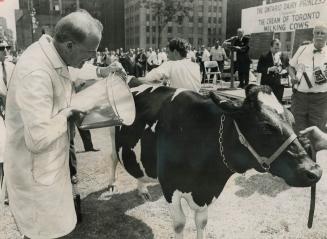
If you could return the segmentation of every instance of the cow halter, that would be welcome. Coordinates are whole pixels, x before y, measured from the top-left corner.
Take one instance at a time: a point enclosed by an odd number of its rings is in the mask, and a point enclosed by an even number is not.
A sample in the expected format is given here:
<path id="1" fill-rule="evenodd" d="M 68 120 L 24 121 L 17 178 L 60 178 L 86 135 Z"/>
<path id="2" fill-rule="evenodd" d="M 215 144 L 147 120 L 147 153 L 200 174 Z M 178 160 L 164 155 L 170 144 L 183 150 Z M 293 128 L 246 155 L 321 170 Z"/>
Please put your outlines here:
<path id="1" fill-rule="evenodd" d="M 271 163 L 294 141 L 297 137 L 295 133 L 291 134 L 288 139 L 286 139 L 282 145 L 272 154 L 269 158 L 265 156 L 260 156 L 251 145 L 247 140 L 240 130 L 238 125 L 234 119 L 233 121 L 238 134 L 240 143 L 247 148 L 256 159 L 260 165 L 264 170 L 268 172 L 270 168 Z M 220 144 L 220 152 L 222 156 L 224 164 L 233 172 L 236 172 L 228 165 L 223 152 L 222 136 L 223 134 L 223 121 L 225 120 L 225 116 L 224 113 L 221 117 L 221 123 L 219 132 L 220 134 L 219 142 Z"/>

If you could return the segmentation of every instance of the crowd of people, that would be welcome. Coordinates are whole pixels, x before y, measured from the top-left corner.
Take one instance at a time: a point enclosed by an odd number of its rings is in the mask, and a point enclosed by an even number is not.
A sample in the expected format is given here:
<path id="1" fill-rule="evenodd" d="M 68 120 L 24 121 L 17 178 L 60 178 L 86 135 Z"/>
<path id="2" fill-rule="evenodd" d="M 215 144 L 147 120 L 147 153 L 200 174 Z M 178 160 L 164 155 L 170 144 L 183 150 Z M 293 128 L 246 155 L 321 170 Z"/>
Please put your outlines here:
<path id="1" fill-rule="evenodd" d="M 124 52 L 122 48 L 110 52 L 107 47 L 102 53 L 97 50 L 102 36 L 102 24 L 85 11 L 79 11 L 70 14 L 58 21 L 53 38 L 44 34 L 38 41 L 27 48 L 13 63 L 9 61 L 8 54 L 10 47 L 5 41 L 0 41 L 0 98 L 2 107 L 0 125 L 0 131 L 3 135 L 0 139 L 0 169 L 4 169 L 0 176 L 5 175 L 5 182 L 0 178 L 1 183 L 6 185 L 11 210 L 20 231 L 27 238 L 55 238 L 69 234 L 75 227 L 77 221 L 72 183 L 76 183 L 76 158 L 74 144 L 75 126 L 71 119 L 73 113 L 80 110 L 69 105 L 76 89 L 72 79 L 73 70 L 77 76 L 86 62 L 92 62 L 88 77 L 93 78 L 105 78 L 112 72 L 137 76 L 143 83 L 159 83 L 168 84 L 172 87 L 181 88 L 199 92 L 203 80 L 207 78 L 205 66 L 205 62 L 210 61 L 218 62 L 215 71 L 223 72 L 225 61 L 229 58 L 228 54 L 235 52 L 233 59 L 240 83 L 239 88 L 248 86 L 251 60 L 249 56 L 249 37 L 245 36 L 242 29 L 238 29 L 237 35 L 223 42 L 217 41 L 213 47 L 207 48 L 203 45 L 197 52 L 185 39 L 173 38 L 164 49 L 130 49 Z M 318 24 L 313 31 L 313 42 L 300 47 L 291 59 L 281 52 L 281 43 L 277 38 L 271 41 L 269 52 L 262 54 L 259 60 L 257 70 L 261 75 L 261 84 L 270 86 L 278 100 L 282 102 L 283 86 L 281 79 L 290 77 L 294 86 L 292 109 L 295 119 L 295 126 L 297 133 L 308 136 L 314 143 L 317 150 L 327 148 L 326 137 L 320 130 L 326 131 L 327 113 L 327 97 L 327 28 L 325 24 Z M 90 132 L 80 131 L 86 151 L 98 151 L 93 146 Z"/>

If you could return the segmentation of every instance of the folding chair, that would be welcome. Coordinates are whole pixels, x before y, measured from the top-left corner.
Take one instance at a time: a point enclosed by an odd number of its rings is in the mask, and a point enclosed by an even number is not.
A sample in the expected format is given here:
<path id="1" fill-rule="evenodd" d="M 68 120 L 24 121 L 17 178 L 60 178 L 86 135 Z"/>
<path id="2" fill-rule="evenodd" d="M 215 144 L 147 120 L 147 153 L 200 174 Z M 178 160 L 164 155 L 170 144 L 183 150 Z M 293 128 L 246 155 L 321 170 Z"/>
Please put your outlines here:
<path id="1" fill-rule="evenodd" d="M 206 83 L 210 84 L 210 82 L 212 79 L 213 83 L 215 79 L 215 83 L 218 84 L 218 82 L 222 83 L 221 80 L 222 79 L 220 70 L 219 69 L 217 61 L 205 61 L 204 64 L 204 69 L 206 78 L 205 78 L 203 82 Z M 214 78 L 210 79 L 213 74 Z"/>

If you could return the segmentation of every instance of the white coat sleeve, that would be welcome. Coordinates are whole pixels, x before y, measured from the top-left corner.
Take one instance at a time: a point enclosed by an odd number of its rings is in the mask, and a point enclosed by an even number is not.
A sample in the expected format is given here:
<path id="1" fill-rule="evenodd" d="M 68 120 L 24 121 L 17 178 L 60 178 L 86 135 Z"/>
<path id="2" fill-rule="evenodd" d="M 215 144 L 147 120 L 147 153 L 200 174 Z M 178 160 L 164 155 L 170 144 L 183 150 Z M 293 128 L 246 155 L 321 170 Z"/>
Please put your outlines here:
<path id="1" fill-rule="evenodd" d="M 34 153 L 39 153 L 45 150 L 61 136 L 67 132 L 67 118 L 63 115 L 60 114 L 52 115 L 52 109 L 54 104 L 53 89 L 52 81 L 50 76 L 46 71 L 38 70 L 40 71 L 35 71 L 23 79 L 18 88 L 16 94 L 16 99 L 21 112 L 21 116 L 24 124 L 24 136 L 26 145 L 29 150 Z"/>

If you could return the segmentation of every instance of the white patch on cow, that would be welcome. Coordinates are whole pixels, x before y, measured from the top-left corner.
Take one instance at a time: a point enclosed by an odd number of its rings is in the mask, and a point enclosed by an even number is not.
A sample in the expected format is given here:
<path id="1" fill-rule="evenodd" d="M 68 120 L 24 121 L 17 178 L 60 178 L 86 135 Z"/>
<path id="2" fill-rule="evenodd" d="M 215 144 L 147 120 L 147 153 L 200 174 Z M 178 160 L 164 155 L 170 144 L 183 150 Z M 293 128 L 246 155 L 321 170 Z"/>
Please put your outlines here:
<path id="1" fill-rule="evenodd" d="M 150 90 L 151 94 L 153 92 L 158 88 L 162 87 L 162 85 L 154 85 L 152 88 L 151 92 Z"/>
<path id="2" fill-rule="evenodd" d="M 204 209 L 204 208 L 208 207 L 207 205 L 201 206 L 198 205 L 194 202 L 191 191 L 190 193 L 182 193 L 181 191 L 177 190 L 175 190 L 172 197 L 174 199 L 174 197 L 180 197 L 185 199 L 189 206 L 193 211 L 200 210 Z M 172 200 L 172 201 L 176 201 L 177 200 Z"/>
<path id="3" fill-rule="evenodd" d="M 137 92 L 136 96 L 137 95 L 144 92 L 146 90 L 153 87 L 152 85 L 147 84 L 144 84 L 140 85 L 136 87 L 130 89 L 132 93 Z"/>
<path id="4" fill-rule="evenodd" d="M 139 165 L 140 168 L 144 175 L 144 177 L 148 178 L 148 175 L 147 175 L 144 167 L 141 161 L 141 139 L 139 139 L 137 143 L 133 149 L 132 149 L 134 152 L 136 157 L 136 161 Z"/>
<path id="5" fill-rule="evenodd" d="M 177 89 L 176 90 L 174 94 L 171 99 L 171 102 L 181 93 L 185 91 L 187 91 L 187 89 L 179 88 Z"/>
<path id="6" fill-rule="evenodd" d="M 121 163 L 124 168 L 126 168 L 124 166 L 124 162 L 122 156 L 122 149 L 124 148 L 120 147 L 118 151 L 118 155 Z"/>
<path id="7" fill-rule="evenodd" d="M 153 85 L 147 84 L 143 84 L 141 85 L 130 89 L 132 93 L 135 92 L 137 92 L 136 96 L 137 95 L 138 95 L 142 93 L 148 89 L 151 88 L 151 89 L 150 93 L 154 92 L 157 88 L 162 87 L 162 85 Z"/>
<path id="8" fill-rule="evenodd" d="M 273 93 L 269 94 L 263 93 L 264 92 L 259 92 L 258 95 L 258 100 L 263 103 L 262 104 L 270 107 L 276 110 L 278 114 L 282 114 L 284 113 L 284 109 L 282 105 L 279 102 Z"/>
<path id="9" fill-rule="evenodd" d="M 158 122 L 158 121 L 157 121 L 152 125 L 151 130 L 154 134 L 156 126 Z"/>

